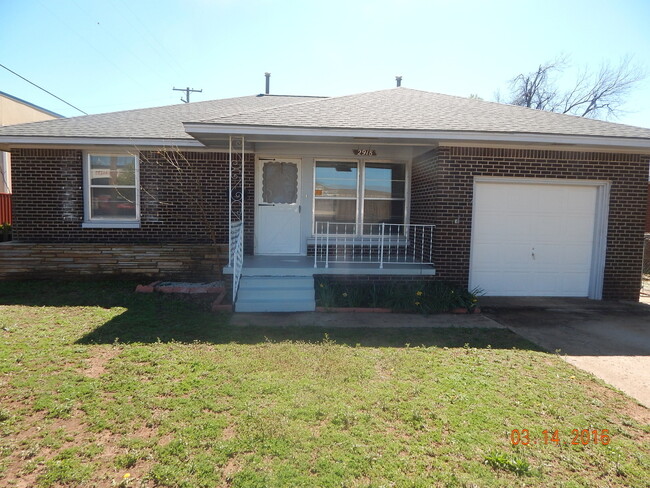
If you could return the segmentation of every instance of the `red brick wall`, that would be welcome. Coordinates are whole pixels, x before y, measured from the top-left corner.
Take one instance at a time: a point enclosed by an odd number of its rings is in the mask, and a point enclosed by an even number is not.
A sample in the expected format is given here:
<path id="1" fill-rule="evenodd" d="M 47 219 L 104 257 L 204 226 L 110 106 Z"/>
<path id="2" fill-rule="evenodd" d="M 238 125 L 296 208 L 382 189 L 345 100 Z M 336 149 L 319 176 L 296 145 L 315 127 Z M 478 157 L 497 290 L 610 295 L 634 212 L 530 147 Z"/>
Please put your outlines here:
<path id="1" fill-rule="evenodd" d="M 184 152 L 180 161 L 187 161 L 191 169 L 178 172 L 160 153 L 153 151 L 142 152 L 140 160 L 141 208 L 141 227 L 137 229 L 84 229 L 81 225 L 84 217 L 83 194 L 82 152 L 78 150 L 48 149 L 13 149 L 12 154 L 14 214 L 14 239 L 23 242 L 64 242 L 139 243 L 180 242 L 212 243 L 209 229 L 201 215 L 200 205 L 206 218 L 211 220 L 218 244 L 228 242 L 228 153 Z M 254 155 L 248 154 L 246 161 L 247 212 L 245 250 L 250 253 L 253 248 L 253 213 Z"/>
<path id="2" fill-rule="evenodd" d="M 650 156 L 558 151 L 479 148 L 440 147 L 437 153 L 416 162 L 413 169 L 413 190 L 412 217 L 420 223 L 434 223 L 436 227 L 434 258 L 439 278 L 464 286 L 468 286 L 472 211 L 473 180 L 475 176 L 522 177 L 611 180 L 610 211 L 603 297 L 610 299 L 638 299 L 643 241 L 643 228 L 646 216 L 647 170 Z"/>

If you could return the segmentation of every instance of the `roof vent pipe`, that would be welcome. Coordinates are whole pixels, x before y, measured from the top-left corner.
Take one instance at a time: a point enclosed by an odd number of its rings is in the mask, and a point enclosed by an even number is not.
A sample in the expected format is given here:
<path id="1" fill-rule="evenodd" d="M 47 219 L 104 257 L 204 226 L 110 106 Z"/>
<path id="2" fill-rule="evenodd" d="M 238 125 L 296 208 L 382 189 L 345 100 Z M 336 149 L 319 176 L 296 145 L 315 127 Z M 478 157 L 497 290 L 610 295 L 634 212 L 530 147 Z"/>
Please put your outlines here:
<path id="1" fill-rule="evenodd" d="M 396 76 L 396 86 L 399 87 L 401 86 L 402 76 Z"/>
<path id="2" fill-rule="evenodd" d="M 270 92 L 270 79 L 271 73 L 267 72 L 265 73 L 266 81 L 265 94 L 267 94 L 267 96 Z"/>

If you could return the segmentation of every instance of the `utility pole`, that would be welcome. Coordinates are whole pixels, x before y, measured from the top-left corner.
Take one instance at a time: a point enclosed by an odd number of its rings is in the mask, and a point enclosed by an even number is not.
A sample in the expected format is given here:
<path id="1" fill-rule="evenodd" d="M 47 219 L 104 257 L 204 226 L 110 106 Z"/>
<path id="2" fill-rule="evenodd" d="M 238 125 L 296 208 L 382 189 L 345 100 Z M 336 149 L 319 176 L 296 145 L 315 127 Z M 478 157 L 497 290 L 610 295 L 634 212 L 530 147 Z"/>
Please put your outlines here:
<path id="1" fill-rule="evenodd" d="M 181 98 L 181 101 L 185 103 L 189 103 L 190 101 L 190 93 L 193 92 L 202 92 L 202 89 L 197 90 L 188 87 L 183 89 L 178 89 L 174 87 L 173 88 L 174 91 L 182 91 L 186 92 L 186 97 L 185 99 Z"/>

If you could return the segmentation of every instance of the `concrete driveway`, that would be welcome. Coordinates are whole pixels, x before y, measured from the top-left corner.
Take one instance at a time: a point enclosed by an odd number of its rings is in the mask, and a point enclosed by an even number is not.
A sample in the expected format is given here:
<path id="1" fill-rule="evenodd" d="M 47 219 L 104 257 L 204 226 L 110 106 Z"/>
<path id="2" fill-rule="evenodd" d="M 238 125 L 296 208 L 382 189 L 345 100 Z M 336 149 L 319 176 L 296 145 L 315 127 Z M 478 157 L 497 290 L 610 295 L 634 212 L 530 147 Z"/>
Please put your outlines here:
<path id="1" fill-rule="evenodd" d="M 650 305 L 641 303 L 612 302 L 570 298 L 519 298 L 483 297 L 481 302 L 485 315 L 551 352 L 558 351 L 567 362 L 591 373 L 634 398 L 645 407 L 650 408 Z"/>

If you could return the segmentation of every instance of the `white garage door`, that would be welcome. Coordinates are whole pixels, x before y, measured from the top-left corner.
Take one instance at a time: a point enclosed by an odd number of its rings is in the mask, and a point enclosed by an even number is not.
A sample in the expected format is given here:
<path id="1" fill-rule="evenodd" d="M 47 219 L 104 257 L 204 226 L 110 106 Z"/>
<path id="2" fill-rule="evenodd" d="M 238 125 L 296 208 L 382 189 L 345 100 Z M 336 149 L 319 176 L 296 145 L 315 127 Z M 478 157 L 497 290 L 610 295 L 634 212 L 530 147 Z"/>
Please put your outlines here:
<path id="1" fill-rule="evenodd" d="M 470 273 L 470 286 L 482 288 L 488 296 L 559 296 L 588 297 L 591 272 L 598 187 L 583 185 L 477 182 L 475 186 Z"/>

